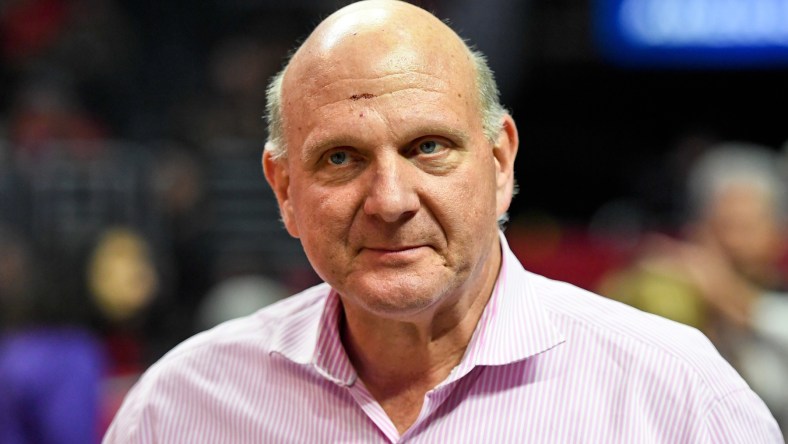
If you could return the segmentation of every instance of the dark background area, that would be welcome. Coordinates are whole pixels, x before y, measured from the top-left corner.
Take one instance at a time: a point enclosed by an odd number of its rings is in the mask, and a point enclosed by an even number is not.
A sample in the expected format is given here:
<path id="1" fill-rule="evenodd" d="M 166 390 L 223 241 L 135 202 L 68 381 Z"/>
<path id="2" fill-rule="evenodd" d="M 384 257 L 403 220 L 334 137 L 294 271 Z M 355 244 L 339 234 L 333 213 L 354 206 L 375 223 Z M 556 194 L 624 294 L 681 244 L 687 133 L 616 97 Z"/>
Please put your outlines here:
<path id="1" fill-rule="evenodd" d="M 782 66 L 739 68 L 732 61 L 729 67 L 653 66 L 622 66 L 605 59 L 593 40 L 592 2 L 543 2 L 533 1 L 524 36 L 529 43 L 521 90 L 509 100 L 523 136 L 518 166 L 521 193 L 515 211 L 520 212 L 534 206 L 569 222 L 587 223 L 597 209 L 611 199 L 637 199 L 653 210 L 652 217 L 669 219 L 660 222 L 676 222 L 666 213 L 669 189 L 658 173 L 677 153 L 677 147 L 691 137 L 702 137 L 710 142 L 726 140 L 744 140 L 779 148 L 788 138 L 779 104 L 786 102 L 787 70 Z"/>

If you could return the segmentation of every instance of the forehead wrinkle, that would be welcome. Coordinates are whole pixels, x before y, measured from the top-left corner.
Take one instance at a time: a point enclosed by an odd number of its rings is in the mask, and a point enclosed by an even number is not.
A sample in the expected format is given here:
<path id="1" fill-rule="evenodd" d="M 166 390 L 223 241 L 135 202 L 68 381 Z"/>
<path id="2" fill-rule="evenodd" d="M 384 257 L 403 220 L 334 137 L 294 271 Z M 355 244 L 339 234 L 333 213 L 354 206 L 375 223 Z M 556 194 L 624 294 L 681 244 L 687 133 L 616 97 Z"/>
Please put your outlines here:
<path id="1" fill-rule="evenodd" d="M 431 74 L 416 72 L 409 72 L 405 73 L 395 73 L 374 77 L 360 77 L 336 79 L 308 88 L 306 92 L 306 99 L 319 96 L 327 91 L 332 95 L 341 95 L 336 101 L 341 101 L 355 95 L 371 93 L 377 97 L 383 96 L 398 91 L 405 91 L 415 89 L 437 93 L 443 93 L 451 89 L 451 85 L 445 80 Z M 422 76 L 430 78 L 431 82 L 419 82 L 418 76 Z M 416 77 L 410 79 L 407 77 Z"/>
<path id="2" fill-rule="evenodd" d="M 355 77 L 347 77 L 328 81 L 322 84 L 316 85 L 316 89 L 323 90 L 336 84 L 341 84 L 347 82 L 370 82 L 385 81 L 389 79 L 406 78 L 403 80 L 407 81 L 406 77 L 417 77 L 422 76 L 427 77 L 438 84 L 439 87 L 448 88 L 449 84 L 446 80 L 431 73 L 410 69 L 403 72 L 395 72 L 366 77 L 357 76 Z M 415 80 L 414 78 L 411 82 Z"/>
<path id="3" fill-rule="evenodd" d="M 404 93 L 408 91 L 415 90 L 437 94 L 442 94 L 445 92 L 441 90 L 428 89 L 417 87 L 411 87 L 407 88 L 404 88 L 393 91 L 376 94 L 372 97 L 360 100 L 353 98 L 353 95 L 339 98 L 335 100 L 318 105 L 312 109 L 317 110 L 344 102 L 351 102 L 354 106 L 363 107 L 361 106 L 375 107 L 375 100 L 398 94 Z M 358 94 L 363 94 L 369 92 L 359 90 Z"/>

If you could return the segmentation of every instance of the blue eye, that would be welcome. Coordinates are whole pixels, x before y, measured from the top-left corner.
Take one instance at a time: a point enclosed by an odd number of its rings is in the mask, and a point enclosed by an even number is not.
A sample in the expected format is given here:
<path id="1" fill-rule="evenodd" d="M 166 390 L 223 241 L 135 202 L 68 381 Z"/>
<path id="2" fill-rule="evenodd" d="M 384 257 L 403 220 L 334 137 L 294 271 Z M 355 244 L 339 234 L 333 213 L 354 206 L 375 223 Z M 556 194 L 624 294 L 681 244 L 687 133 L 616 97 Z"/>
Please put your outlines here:
<path id="1" fill-rule="evenodd" d="M 438 144 L 437 142 L 432 140 L 428 140 L 428 141 L 421 142 L 419 145 L 419 151 L 424 154 L 430 154 L 434 153 L 437 149 L 438 148 Z"/>
<path id="2" fill-rule="evenodd" d="M 329 162 L 332 164 L 336 165 L 340 165 L 344 164 L 347 160 L 347 152 L 343 151 L 336 151 L 338 152 L 334 152 L 329 155 Z"/>

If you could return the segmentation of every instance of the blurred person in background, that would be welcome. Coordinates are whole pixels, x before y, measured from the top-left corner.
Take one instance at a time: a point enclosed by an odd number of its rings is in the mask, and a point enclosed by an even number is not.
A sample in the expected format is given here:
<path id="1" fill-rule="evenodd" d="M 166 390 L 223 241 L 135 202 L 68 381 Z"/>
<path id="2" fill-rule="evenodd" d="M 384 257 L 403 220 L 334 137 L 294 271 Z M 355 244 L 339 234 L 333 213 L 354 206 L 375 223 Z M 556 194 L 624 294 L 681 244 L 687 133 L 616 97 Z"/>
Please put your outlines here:
<path id="1" fill-rule="evenodd" d="M 90 110 L 76 109 L 28 110 L 27 114 L 17 118 L 18 131 L 28 132 L 27 137 L 32 136 L 31 131 L 65 132 L 74 136 L 90 135 L 97 131 L 107 131 L 108 127 L 95 128 L 96 116 L 101 116 L 101 124 L 118 130 L 130 120 L 130 112 L 136 96 L 134 90 L 135 70 L 139 65 L 138 39 L 120 5 L 114 0 L 11 0 L 0 2 L 0 58 L 12 83 L 23 85 L 33 79 L 45 76 L 66 77 L 83 96 L 86 103 L 90 105 Z M 70 122 L 73 128 L 63 128 L 63 122 Z M 12 84 L 6 93 L 17 89 Z M 62 113 L 70 110 L 72 115 Z"/>
<path id="2" fill-rule="evenodd" d="M 91 325 L 99 336 L 107 355 L 107 365 L 100 417 L 102 431 L 106 429 L 127 391 L 158 353 L 159 342 L 168 346 L 169 330 L 153 323 L 153 315 L 161 284 L 150 243 L 138 230 L 123 226 L 107 226 L 97 236 L 90 248 L 84 264 L 83 277 L 85 284 L 84 288 L 90 300 L 89 304 L 93 309 Z"/>
<path id="3" fill-rule="evenodd" d="M 156 156 L 153 163 L 152 186 L 155 203 L 155 212 L 159 215 L 162 227 L 157 246 L 163 253 L 162 274 L 167 276 L 166 292 L 169 296 L 165 310 L 168 314 L 168 324 L 179 342 L 197 331 L 192 328 L 196 311 L 215 279 L 213 275 L 214 251 L 210 235 L 211 219 L 206 195 L 205 164 L 195 151 L 171 141 L 163 141 L 155 146 Z"/>
<path id="4" fill-rule="evenodd" d="M 69 154 L 80 159 L 86 159 L 94 157 L 101 152 L 108 134 L 106 126 L 102 121 L 85 109 L 73 83 L 64 75 L 47 74 L 39 76 L 31 76 L 17 90 L 11 107 L 9 111 L 8 134 L 9 141 L 18 160 L 26 165 L 28 169 L 36 169 L 36 163 L 47 156 L 58 155 L 60 150 L 67 150 Z"/>
<path id="5" fill-rule="evenodd" d="M 97 243 L 92 251 L 87 267 L 86 276 L 90 293 L 103 316 L 112 323 L 122 323 L 131 319 L 149 305 L 157 291 L 158 279 L 147 241 L 133 230 L 123 227 L 108 227 L 101 234 Z"/>
<path id="6" fill-rule="evenodd" d="M 683 238 L 655 237 L 645 242 L 642 252 L 632 266 L 609 275 L 599 292 L 640 308 L 702 329 L 768 404 L 785 431 L 788 426 L 788 289 L 785 269 L 787 200 L 788 190 L 778 167 L 778 155 L 769 148 L 748 143 L 729 142 L 713 146 L 694 162 L 687 179 L 688 220 L 683 228 Z"/>
<path id="7" fill-rule="evenodd" d="M 730 143 L 716 147 L 698 160 L 689 177 L 688 189 L 692 221 L 689 228 L 691 244 L 678 249 L 678 260 L 718 321 L 711 336 L 719 338 L 720 348 L 770 406 L 784 428 L 788 431 L 788 281 L 783 263 L 786 251 L 786 230 L 788 218 L 788 188 L 777 167 L 779 158 L 770 148 L 744 143 Z"/>
<path id="8" fill-rule="evenodd" d="M 97 443 L 103 430 L 100 418 L 102 406 L 101 386 L 106 367 L 106 354 L 100 339 L 87 325 L 89 310 L 66 276 L 74 271 L 62 265 L 45 262 L 22 237 L 3 229 L 0 233 L 0 441 L 4 444 L 63 443 Z"/>
<path id="9" fill-rule="evenodd" d="M 127 227 L 108 226 L 100 231 L 84 255 L 80 253 L 55 253 L 47 261 L 20 236 L 7 230 L 0 231 L 0 317 L 2 332 L 0 347 L 0 440 L 3 444 L 44 443 L 94 443 L 99 441 L 127 391 L 155 354 L 155 341 L 167 342 L 164 337 L 151 341 L 151 336 L 162 331 L 151 328 L 150 311 L 158 291 L 159 281 L 149 243 L 138 231 Z"/>

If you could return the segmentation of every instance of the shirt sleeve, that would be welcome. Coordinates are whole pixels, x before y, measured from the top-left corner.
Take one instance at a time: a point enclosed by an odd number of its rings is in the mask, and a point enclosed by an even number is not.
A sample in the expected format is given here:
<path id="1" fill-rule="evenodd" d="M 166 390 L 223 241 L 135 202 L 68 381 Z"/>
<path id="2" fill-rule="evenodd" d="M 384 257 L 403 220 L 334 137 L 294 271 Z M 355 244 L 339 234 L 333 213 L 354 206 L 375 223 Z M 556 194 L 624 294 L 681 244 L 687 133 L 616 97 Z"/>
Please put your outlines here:
<path id="1" fill-rule="evenodd" d="M 704 420 L 698 432 L 696 443 L 718 443 L 785 444 L 784 439 L 775 419 L 761 399 L 751 389 L 742 389 L 731 393 L 716 402 Z"/>

